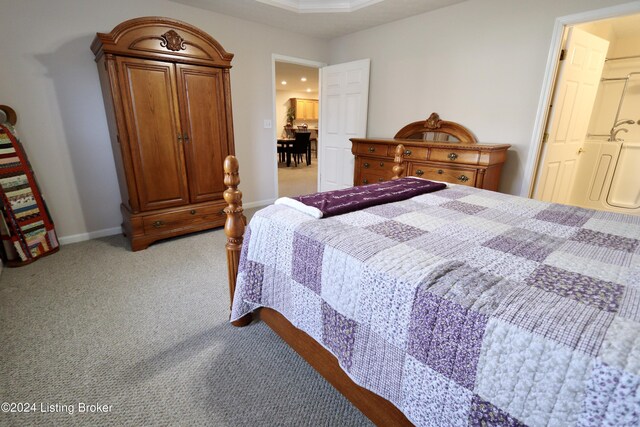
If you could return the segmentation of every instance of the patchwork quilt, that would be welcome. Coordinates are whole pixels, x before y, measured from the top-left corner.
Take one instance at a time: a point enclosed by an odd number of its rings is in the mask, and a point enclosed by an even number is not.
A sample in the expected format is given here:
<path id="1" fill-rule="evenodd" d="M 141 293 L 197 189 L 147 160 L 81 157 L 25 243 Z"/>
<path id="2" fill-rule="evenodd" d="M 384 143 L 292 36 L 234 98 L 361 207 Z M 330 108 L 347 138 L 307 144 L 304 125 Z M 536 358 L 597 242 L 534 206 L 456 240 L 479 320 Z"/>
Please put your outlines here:
<path id="1" fill-rule="evenodd" d="M 640 426 L 640 218 L 537 201 L 463 186 L 453 186 L 444 190 L 325 219 L 316 219 L 283 205 L 273 205 L 256 213 L 246 231 L 232 314 L 233 321 L 259 306 L 272 307 L 334 354 L 345 371 L 357 383 L 391 401 L 417 426 Z"/>

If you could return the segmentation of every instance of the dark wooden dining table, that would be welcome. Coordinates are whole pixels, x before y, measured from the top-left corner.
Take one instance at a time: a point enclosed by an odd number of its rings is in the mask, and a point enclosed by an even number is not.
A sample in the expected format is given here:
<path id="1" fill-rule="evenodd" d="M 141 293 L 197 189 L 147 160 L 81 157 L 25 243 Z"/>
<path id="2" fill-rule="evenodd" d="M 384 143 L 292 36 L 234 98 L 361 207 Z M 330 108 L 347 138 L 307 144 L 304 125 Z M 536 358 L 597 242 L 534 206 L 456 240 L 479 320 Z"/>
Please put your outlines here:
<path id="1" fill-rule="evenodd" d="M 277 138 L 277 145 L 283 147 L 284 147 L 286 155 L 286 166 L 290 168 L 291 162 L 291 154 L 295 138 Z M 311 145 L 309 141 L 307 144 L 307 165 L 311 165 Z"/>

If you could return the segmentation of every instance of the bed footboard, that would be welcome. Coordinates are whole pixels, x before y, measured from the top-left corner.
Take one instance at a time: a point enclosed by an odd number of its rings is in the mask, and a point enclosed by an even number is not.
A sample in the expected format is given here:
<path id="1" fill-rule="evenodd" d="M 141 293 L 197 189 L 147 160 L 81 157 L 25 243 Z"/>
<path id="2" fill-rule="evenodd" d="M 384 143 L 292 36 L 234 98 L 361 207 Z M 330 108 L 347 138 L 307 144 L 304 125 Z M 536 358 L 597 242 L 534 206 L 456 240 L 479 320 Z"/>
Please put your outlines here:
<path id="1" fill-rule="evenodd" d="M 233 299 L 236 285 L 236 281 L 246 222 L 246 219 L 243 213 L 242 200 L 242 192 L 237 188 L 240 182 L 239 171 L 239 163 L 235 156 L 230 155 L 225 158 L 224 165 L 224 183 L 228 188 L 224 192 L 223 196 L 228 206 L 224 210 L 227 216 L 224 229 L 227 237 L 226 250 L 227 256 L 228 278 L 231 307 L 233 303 Z M 252 320 L 252 315 L 248 314 L 237 320 L 232 322 L 232 325 L 240 327 L 248 325 Z"/>

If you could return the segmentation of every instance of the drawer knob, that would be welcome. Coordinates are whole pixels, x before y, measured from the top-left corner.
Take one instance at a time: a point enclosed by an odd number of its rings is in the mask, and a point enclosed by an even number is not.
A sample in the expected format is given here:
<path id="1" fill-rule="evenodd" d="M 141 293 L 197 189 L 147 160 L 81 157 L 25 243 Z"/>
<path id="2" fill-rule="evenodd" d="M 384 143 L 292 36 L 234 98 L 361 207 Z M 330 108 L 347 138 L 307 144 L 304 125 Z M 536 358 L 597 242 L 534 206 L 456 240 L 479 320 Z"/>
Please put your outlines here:
<path id="1" fill-rule="evenodd" d="M 412 153 L 412 151 L 408 149 L 406 149 L 404 153 L 406 156 L 410 156 Z"/>
<path id="2" fill-rule="evenodd" d="M 452 152 L 448 156 L 449 159 L 453 161 L 454 160 L 458 158 L 458 155 L 457 154 Z"/>
<path id="3" fill-rule="evenodd" d="M 366 178 L 363 179 L 363 184 L 368 184 L 368 179 Z"/>
<path id="4" fill-rule="evenodd" d="M 367 162 L 365 162 L 363 166 L 365 167 L 363 168 L 369 168 L 370 166 L 371 165 Z"/>
<path id="5" fill-rule="evenodd" d="M 371 152 L 375 152 L 375 147 L 372 146 L 368 148 L 368 151 Z"/>
<path id="6" fill-rule="evenodd" d="M 380 162 L 379 166 L 380 164 L 380 167 L 382 167 L 384 166 L 384 162 Z"/>
<path id="7" fill-rule="evenodd" d="M 378 182 L 383 182 L 384 180 L 381 176 L 379 179 L 378 177 Z"/>
<path id="8" fill-rule="evenodd" d="M 469 180 L 469 178 L 468 177 L 464 175 L 460 175 L 457 179 L 462 182 L 465 182 Z"/>
<path id="9" fill-rule="evenodd" d="M 424 171 L 419 169 L 416 171 L 416 175 L 418 176 L 422 176 L 424 173 Z"/>
<path id="10" fill-rule="evenodd" d="M 190 213 L 191 215 L 195 215 L 196 214 L 196 210 L 191 210 Z"/>
<path id="11" fill-rule="evenodd" d="M 436 172 L 439 174 L 443 174 L 445 172 L 441 169 L 440 169 Z"/>
<path id="12" fill-rule="evenodd" d="M 162 221 L 154 221 L 152 224 L 152 225 L 154 228 L 158 228 L 164 225 L 164 222 Z"/>

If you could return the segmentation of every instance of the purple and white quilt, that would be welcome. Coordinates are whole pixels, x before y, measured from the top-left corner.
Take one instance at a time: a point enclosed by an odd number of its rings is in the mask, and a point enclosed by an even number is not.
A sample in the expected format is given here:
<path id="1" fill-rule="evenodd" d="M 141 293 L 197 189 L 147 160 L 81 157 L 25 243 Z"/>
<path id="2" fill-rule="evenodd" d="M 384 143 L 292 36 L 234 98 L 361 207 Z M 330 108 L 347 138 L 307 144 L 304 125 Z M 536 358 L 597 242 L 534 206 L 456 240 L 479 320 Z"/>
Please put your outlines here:
<path id="1" fill-rule="evenodd" d="M 640 426 L 640 218 L 542 202 L 463 186 L 452 186 L 448 189 L 321 220 L 277 204 L 255 213 L 245 236 L 232 315 L 235 320 L 260 305 L 273 308 L 332 352 L 353 380 L 394 403 L 415 424 L 421 426 Z"/>

